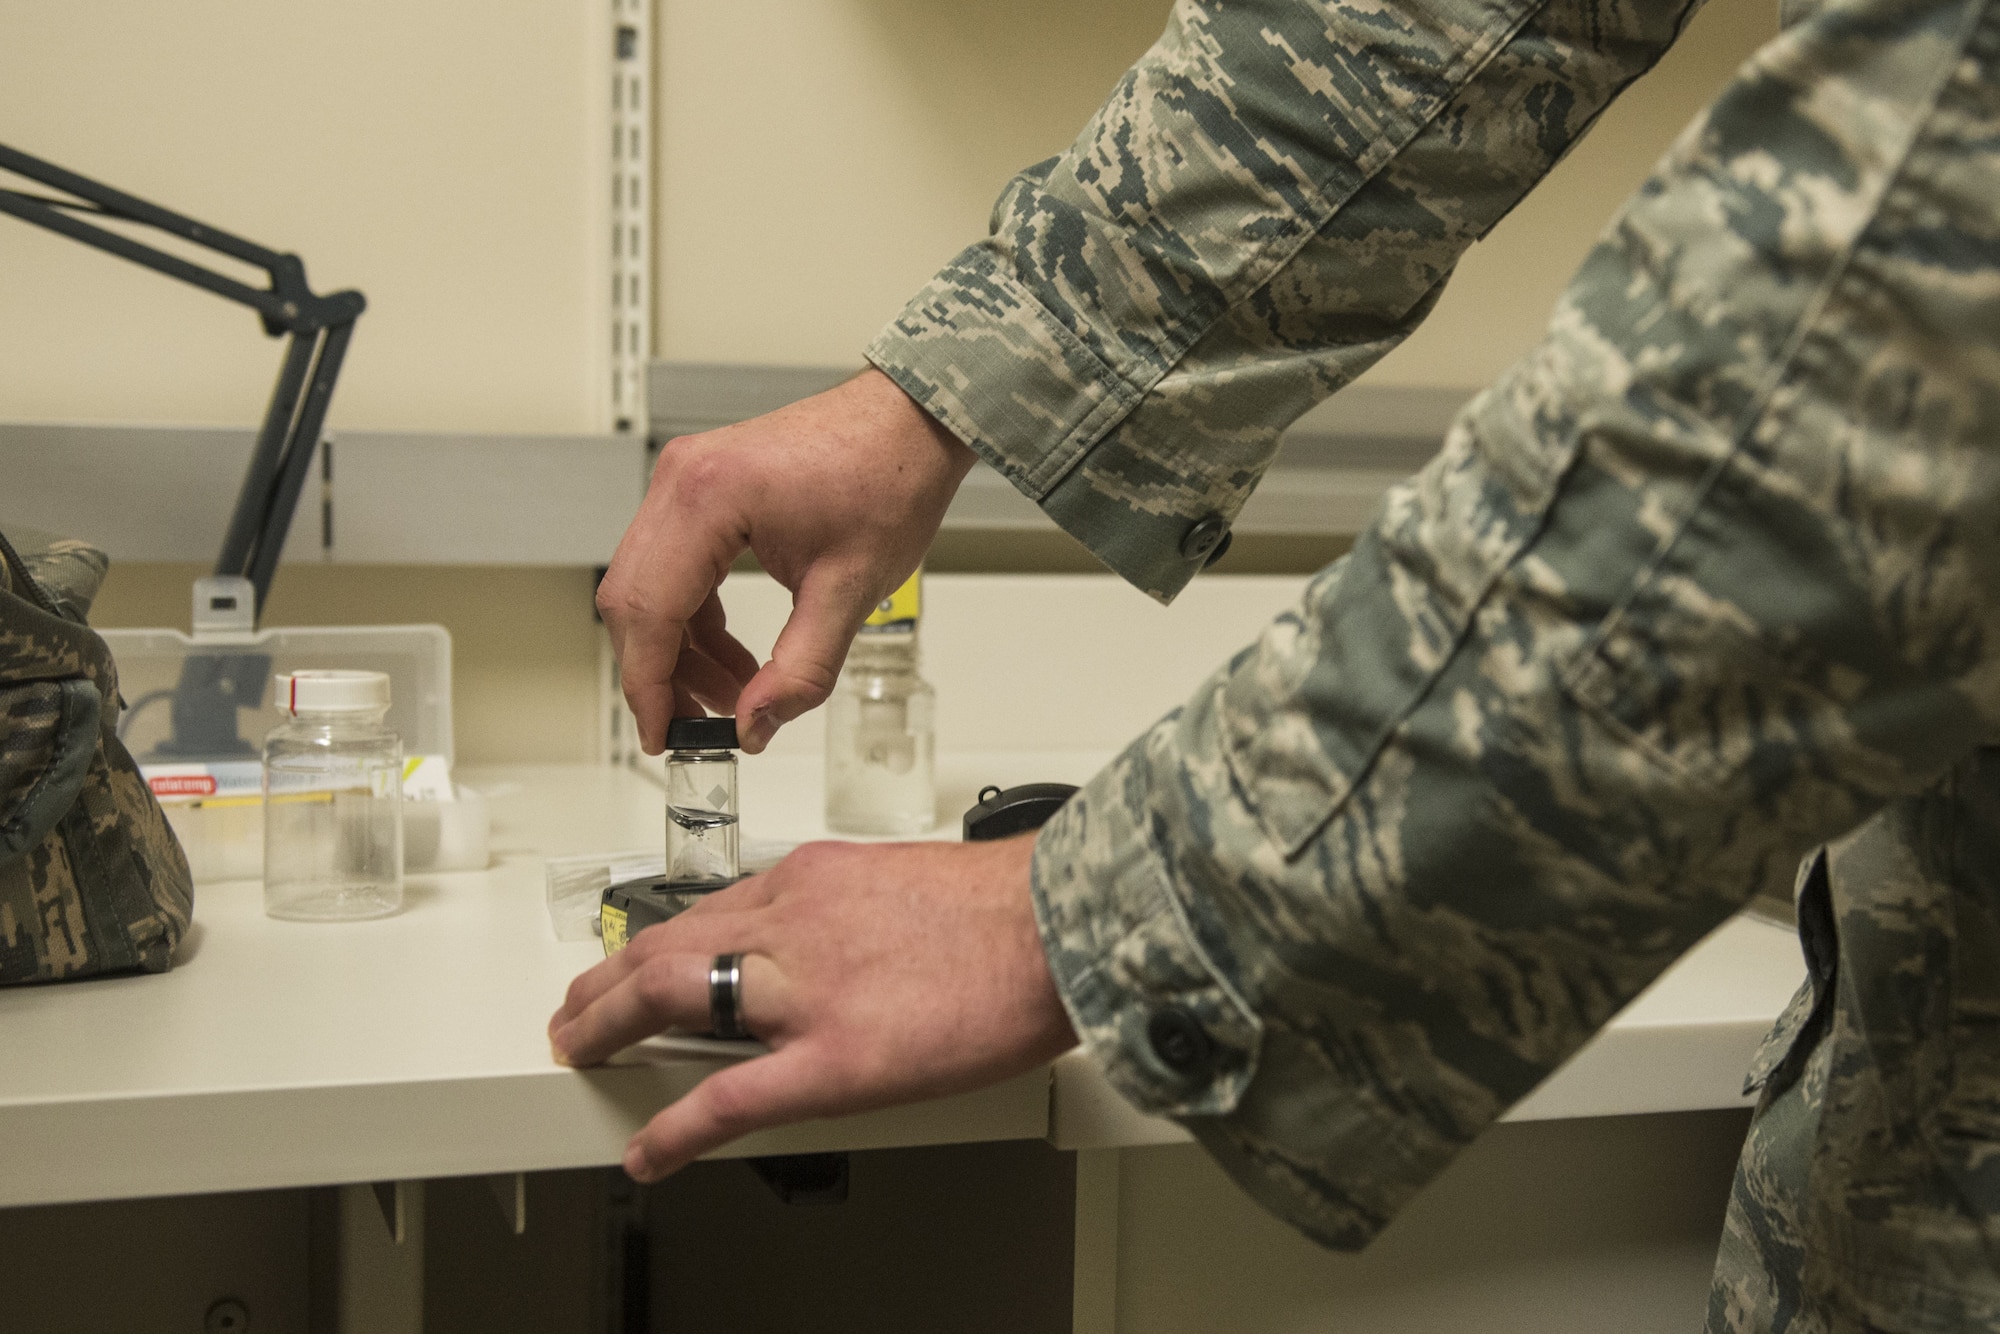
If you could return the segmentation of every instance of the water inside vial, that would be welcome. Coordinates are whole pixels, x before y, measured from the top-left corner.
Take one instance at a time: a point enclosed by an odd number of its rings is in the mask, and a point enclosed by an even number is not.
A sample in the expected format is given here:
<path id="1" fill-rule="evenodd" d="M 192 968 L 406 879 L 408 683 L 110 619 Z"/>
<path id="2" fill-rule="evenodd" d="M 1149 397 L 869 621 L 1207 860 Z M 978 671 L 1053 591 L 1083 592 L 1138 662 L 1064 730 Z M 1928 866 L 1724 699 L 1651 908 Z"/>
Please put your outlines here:
<path id="1" fill-rule="evenodd" d="M 667 808 L 667 876 L 679 880 L 728 880 L 738 875 L 738 816 L 728 812 L 669 804 Z"/>

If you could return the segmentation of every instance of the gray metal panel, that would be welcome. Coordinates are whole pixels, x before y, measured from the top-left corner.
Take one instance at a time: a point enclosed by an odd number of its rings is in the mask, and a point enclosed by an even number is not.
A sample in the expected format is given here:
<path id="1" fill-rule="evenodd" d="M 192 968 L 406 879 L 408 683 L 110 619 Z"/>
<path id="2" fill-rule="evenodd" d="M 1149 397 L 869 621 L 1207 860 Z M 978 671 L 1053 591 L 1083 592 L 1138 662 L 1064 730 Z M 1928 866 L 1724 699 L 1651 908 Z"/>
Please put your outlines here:
<path id="1" fill-rule="evenodd" d="M 947 510 L 942 526 L 948 530 L 1008 531 L 1049 529 L 1055 527 L 1037 505 L 1026 497 L 1001 475 L 982 462 L 977 464 L 961 485 Z"/>
<path id="2" fill-rule="evenodd" d="M 1349 470 L 1393 471 L 1407 474 L 1421 468 L 1439 450 L 1442 435 L 1335 434 L 1303 434 L 1296 429 L 1286 434 L 1271 471 L 1294 470 L 1328 471 Z"/>
<path id="3" fill-rule="evenodd" d="M 663 439 L 745 420 L 835 386 L 858 372 L 861 366 L 837 368 L 658 361 L 650 363 L 648 377 L 648 415 L 653 437 Z"/>
<path id="4" fill-rule="evenodd" d="M 317 462 L 287 539 L 286 562 L 586 565 L 605 563 L 643 495 L 647 464 L 643 441 L 635 436 L 494 436 L 348 431 L 334 436 L 332 547 L 322 548 L 322 485 Z M 0 527 L 28 527 L 94 542 L 120 562 L 211 562 L 218 553 L 253 442 L 249 429 L 0 423 Z"/>
<path id="5" fill-rule="evenodd" d="M 1247 501 L 1233 528 L 1238 533 L 1269 535 L 1356 533 L 1372 519 L 1388 489 L 1424 463 L 1420 456 L 1409 467 L 1317 469 L 1275 466 Z M 970 473 L 946 512 L 945 530 L 1026 531 L 1053 528 L 1053 522 L 1003 477 L 982 463 Z"/>
<path id="6" fill-rule="evenodd" d="M 1344 469 L 1324 470 L 1273 468 L 1249 498 L 1232 529 L 1239 533 L 1272 535 L 1355 534 L 1371 523 L 1388 489 L 1409 475 L 1409 470 Z"/>
<path id="7" fill-rule="evenodd" d="M 345 563 L 425 563 L 527 565 L 597 565 L 607 563 L 644 492 L 645 444 L 638 436 L 488 436 L 348 431 L 334 437 L 332 559 Z"/>
<path id="8" fill-rule="evenodd" d="M 30 527 L 91 542 L 119 561 L 208 563 L 217 558 L 254 441 L 248 428 L 170 427 L 0 423 L 0 528 Z M 317 479 L 309 484 L 287 542 L 286 559 L 319 559 L 320 535 Z"/>
<path id="9" fill-rule="evenodd" d="M 1312 408 L 1292 426 L 1289 437 L 1401 437 L 1441 441 L 1459 409 L 1469 400 L 1472 389 L 1358 385 L 1344 390 Z"/>
<path id="10" fill-rule="evenodd" d="M 332 547 L 322 550 L 319 477 L 309 483 L 287 545 L 286 560 L 386 563 L 585 565 L 605 563 L 642 497 L 649 464 L 642 441 L 632 436 L 502 436 L 350 431 L 337 434 L 334 452 Z M 212 561 L 252 447 L 249 429 L 0 423 L 0 527 L 31 527 L 93 541 L 120 561 Z M 1356 386 L 1300 419 L 1236 527 L 1251 534 L 1353 532 L 1369 520 L 1388 485 L 1420 467 L 1436 448 L 1464 395 L 1457 391 Z M 851 369 L 653 363 L 648 374 L 655 437 L 710 428 L 771 410 L 842 381 Z M 948 529 L 1039 530 L 1050 522 L 1000 476 L 982 464 L 970 475 L 945 516 Z"/>

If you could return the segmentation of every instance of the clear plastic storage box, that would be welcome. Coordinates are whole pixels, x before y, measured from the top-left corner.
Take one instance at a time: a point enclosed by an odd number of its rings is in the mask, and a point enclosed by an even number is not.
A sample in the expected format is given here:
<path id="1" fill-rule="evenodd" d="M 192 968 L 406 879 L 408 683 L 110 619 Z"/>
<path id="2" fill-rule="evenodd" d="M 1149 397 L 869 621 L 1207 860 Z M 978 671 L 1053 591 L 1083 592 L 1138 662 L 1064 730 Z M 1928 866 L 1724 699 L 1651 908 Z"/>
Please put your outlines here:
<path id="1" fill-rule="evenodd" d="M 448 767 L 453 757 L 450 635 L 441 625 L 283 627 L 200 639 L 167 629 L 113 629 L 101 631 L 118 666 L 120 690 L 127 706 L 119 722 L 120 735 L 158 796 L 186 850 L 197 882 L 258 877 L 262 874 L 261 750 L 264 738 L 284 717 L 272 694 L 273 675 L 307 668 L 382 671 L 390 676 L 392 701 L 386 724 L 400 734 L 411 762 L 437 756 Z M 474 815 L 470 808 L 412 821 L 413 829 L 437 829 L 447 816 Z M 423 869 L 424 838 L 408 849 L 411 869 Z M 435 858 L 448 840 L 434 833 L 428 840 Z M 478 855 L 484 859 L 483 804 Z"/>
<path id="2" fill-rule="evenodd" d="M 404 739 L 406 754 L 453 757 L 451 686 L 452 654 L 449 632 L 437 624 L 363 627 L 279 627 L 248 634 L 238 642 L 197 641 L 177 631 L 162 629 L 110 629 L 101 632 L 115 659 L 127 710 L 120 722 L 121 738 L 141 765 L 259 759 L 263 737 L 282 721 L 282 712 L 271 696 L 273 674 L 304 669 L 373 670 L 389 674 L 393 701 L 386 723 Z M 222 691 L 236 691 L 235 730 L 240 746 L 204 745 L 205 736 L 184 737 L 188 749 L 175 749 L 175 696 L 191 668 L 199 677 L 215 676 Z"/>

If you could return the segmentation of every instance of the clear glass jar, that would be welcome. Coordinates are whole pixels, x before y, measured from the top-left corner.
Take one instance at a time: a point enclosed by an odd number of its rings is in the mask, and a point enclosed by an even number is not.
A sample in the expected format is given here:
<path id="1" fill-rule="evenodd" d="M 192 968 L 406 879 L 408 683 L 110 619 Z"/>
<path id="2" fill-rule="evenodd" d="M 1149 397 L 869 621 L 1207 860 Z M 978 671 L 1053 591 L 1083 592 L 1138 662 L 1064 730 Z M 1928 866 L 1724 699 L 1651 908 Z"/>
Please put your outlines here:
<path id="1" fill-rule="evenodd" d="M 904 835 L 925 832 L 936 824 L 934 689 L 918 675 L 919 658 L 917 632 L 913 628 L 861 633 L 855 640 L 826 711 L 826 823 L 829 830 L 842 833 Z"/>
<path id="2" fill-rule="evenodd" d="M 389 704 L 389 678 L 381 672 L 302 671 L 276 676 L 276 699 L 288 717 L 266 737 L 263 754 L 265 911 L 274 918 L 319 921 L 357 920 L 395 914 L 403 903 L 402 752 L 400 737 L 384 723 Z"/>
<path id="3" fill-rule="evenodd" d="M 670 721 L 667 739 L 665 875 L 672 882 L 728 882 L 739 875 L 739 832 L 735 719 L 731 718 L 684 718 Z"/>

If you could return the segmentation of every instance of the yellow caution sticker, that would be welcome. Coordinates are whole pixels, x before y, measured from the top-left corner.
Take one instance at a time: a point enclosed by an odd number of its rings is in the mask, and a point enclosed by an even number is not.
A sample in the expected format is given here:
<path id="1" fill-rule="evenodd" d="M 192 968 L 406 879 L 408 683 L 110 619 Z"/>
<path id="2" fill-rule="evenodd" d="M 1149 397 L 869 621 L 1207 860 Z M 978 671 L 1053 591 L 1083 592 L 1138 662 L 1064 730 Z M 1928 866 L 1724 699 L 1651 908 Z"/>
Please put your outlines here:
<path id="1" fill-rule="evenodd" d="M 921 589 L 921 569 L 889 596 L 881 601 L 864 621 L 863 632 L 893 632 L 914 630 L 920 617 Z"/>
<path id="2" fill-rule="evenodd" d="M 604 951 L 607 956 L 625 947 L 628 941 L 628 918 L 625 910 L 607 902 L 600 906 L 600 932 Z"/>

